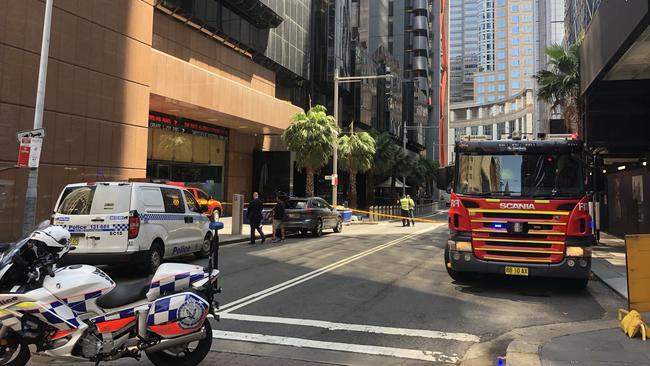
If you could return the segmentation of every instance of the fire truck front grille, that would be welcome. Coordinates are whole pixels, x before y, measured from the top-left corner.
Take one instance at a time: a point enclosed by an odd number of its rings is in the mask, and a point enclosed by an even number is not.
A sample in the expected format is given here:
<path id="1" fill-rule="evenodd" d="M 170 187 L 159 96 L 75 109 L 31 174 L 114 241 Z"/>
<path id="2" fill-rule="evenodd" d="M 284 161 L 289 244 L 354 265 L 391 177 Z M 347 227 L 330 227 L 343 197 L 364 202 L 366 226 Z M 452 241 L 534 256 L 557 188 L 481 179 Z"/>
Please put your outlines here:
<path id="1" fill-rule="evenodd" d="M 553 219 L 553 215 L 549 214 L 525 213 L 515 213 L 503 212 L 505 213 L 497 212 L 484 212 L 482 217 L 489 218 L 514 219 L 528 219 L 545 220 L 549 220 Z"/>

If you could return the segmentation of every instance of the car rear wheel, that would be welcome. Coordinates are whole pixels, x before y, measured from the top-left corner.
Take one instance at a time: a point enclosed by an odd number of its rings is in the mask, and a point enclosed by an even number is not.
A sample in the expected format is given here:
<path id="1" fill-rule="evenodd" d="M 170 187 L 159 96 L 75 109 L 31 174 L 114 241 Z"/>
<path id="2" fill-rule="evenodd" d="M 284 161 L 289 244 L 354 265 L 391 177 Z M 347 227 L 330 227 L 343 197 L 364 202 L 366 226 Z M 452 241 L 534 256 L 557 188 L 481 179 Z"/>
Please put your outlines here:
<path id="1" fill-rule="evenodd" d="M 323 228 L 323 223 L 322 219 L 319 219 L 316 224 L 315 228 L 312 230 L 312 234 L 314 237 L 318 237 L 322 236 Z"/>
<path id="2" fill-rule="evenodd" d="M 338 217 L 335 227 L 333 229 L 334 232 L 337 233 L 341 233 L 342 231 L 342 220 L 339 218 Z"/>

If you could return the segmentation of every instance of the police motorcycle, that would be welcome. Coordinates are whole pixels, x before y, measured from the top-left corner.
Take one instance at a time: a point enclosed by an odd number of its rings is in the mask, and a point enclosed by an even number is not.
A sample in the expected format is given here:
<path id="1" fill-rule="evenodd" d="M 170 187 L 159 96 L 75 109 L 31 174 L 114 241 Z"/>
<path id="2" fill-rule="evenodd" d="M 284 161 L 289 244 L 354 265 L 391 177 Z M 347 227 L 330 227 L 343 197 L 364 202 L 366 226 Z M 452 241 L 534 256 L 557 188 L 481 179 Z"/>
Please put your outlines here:
<path id="1" fill-rule="evenodd" d="M 218 231 L 224 224 L 214 221 L 209 227 L 215 232 L 207 267 L 186 264 L 170 263 L 162 264 L 153 276 L 134 283 L 117 285 L 102 269 L 87 265 L 71 265 L 57 269 L 56 264 L 71 248 L 69 231 L 55 225 L 35 231 L 26 238 L 8 247 L 0 258 L 0 365 L 26 365 L 31 356 L 34 361 L 64 363 L 91 361 L 97 363 L 128 357 L 139 359 L 144 352 L 155 366 L 176 365 L 196 365 L 205 358 L 211 348 L 212 332 L 207 315 L 211 314 L 218 320 L 215 310 L 218 306 L 213 294 L 221 292 L 216 283 L 220 273 L 214 262 L 218 254 Z"/>

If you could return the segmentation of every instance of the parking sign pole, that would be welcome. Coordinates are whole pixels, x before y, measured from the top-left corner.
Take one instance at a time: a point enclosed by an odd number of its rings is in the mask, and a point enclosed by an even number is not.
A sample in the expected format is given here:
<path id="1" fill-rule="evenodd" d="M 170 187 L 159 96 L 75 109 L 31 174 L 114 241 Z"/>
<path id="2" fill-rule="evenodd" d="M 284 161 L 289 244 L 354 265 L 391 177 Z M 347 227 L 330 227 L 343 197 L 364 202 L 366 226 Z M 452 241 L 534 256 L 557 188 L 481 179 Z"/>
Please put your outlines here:
<path id="1" fill-rule="evenodd" d="M 34 129 L 42 128 L 43 124 L 44 102 L 45 95 L 48 63 L 53 0 L 46 0 L 42 42 L 37 91 L 34 119 Z M 35 224 L 37 196 L 38 174 L 38 167 L 29 168 L 26 193 L 25 200 L 22 233 L 27 236 Z"/>

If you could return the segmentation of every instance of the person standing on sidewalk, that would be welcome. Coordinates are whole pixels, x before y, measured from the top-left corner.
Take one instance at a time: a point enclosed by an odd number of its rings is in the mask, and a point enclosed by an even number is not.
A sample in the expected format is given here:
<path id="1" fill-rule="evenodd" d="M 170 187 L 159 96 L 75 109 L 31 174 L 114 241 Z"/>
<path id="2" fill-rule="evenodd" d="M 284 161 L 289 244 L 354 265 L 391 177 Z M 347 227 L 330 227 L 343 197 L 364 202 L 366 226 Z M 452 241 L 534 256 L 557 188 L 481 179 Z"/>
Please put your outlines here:
<path id="1" fill-rule="evenodd" d="M 250 229 L 250 244 L 255 244 L 256 236 L 255 231 L 259 232 L 261 239 L 261 243 L 264 243 L 266 239 L 261 227 L 263 216 L 262 214 L 263 210 L 263 204 L 259 197 L 258 192 L 253 192 L 253 200 L 249 203 L 247 213 L 247 217 L 249 221 Z"/>
<path id="2" fill-rule="evenodd" d="M 403 228 L 405 226 L 410 226 L 409 215 L 410 206 L 409 199 L 405 194 L 399 201 L 401 212 Z"/>
<path id="3" fill-rule="evenodd" d="M 414 213 L 415 208 L 415 204 L 414 200 L 409 196 L 411 195 L 407 195 L 407 198 L 409 202 L 409 217 L 411 218 L 411 222 L 412 226 L 415 226 Z"/>
<path id="4" fill-rule="evenodd" d="M 273 210 L 273 224 L 272 222 L 273 229 L 273 237 L 272 242 L 282 241 L 286 240 L 285 239 L 285 231 L 283 223 L 284 217 L 285 216 L 286 202 L 278 195 L 276 198 L 276 204 Z M 277 238 L 277 231 L 280 231 L 280 239 Z"/>

